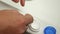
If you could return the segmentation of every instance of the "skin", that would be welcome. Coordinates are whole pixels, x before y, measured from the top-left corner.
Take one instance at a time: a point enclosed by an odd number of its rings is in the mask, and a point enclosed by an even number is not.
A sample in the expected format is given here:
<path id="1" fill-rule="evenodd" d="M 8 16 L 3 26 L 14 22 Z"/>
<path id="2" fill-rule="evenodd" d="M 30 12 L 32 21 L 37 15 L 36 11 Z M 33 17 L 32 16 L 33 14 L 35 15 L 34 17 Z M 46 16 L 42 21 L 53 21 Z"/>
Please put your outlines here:
<path id="1" fill-rule="evenodd" d="M 20 2 L 21 6 L 24 6 L 25 4 L 25 0 L 11 0 L 16 3 Z"/>
<path id="2" fill-rule="evenodd" d="M 29 14 L 23 15 L 16 10 L 0 10 L 0 34 L 23 34 L 26 30 L 27 29 L 27 25 L 33 22 L 33 17 Z"/>

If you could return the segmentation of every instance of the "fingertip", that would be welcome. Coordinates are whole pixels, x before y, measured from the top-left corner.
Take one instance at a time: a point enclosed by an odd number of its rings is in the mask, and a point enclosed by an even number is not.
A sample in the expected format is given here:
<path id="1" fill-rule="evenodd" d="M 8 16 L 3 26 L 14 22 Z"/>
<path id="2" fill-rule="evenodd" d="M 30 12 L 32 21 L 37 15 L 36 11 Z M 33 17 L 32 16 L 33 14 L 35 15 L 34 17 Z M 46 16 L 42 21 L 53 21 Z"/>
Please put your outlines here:
<path id="1" fill-rule="evenodd" d="M 33 18 L 30 14 L 26 14 L 25 17 L 26 25 L 27 25 L 33 22 Z"/>
<path id="2" fill-rule="evenodd" d="M 20 0 L 20 4 L 23 6 L 25 6 L 25 0 Z"/>
<path id="3" fill-rule="evenodd" d="M 12 0 L 13 2 L 18 3 L 20 1 L 18 0 Z"/>
<path id="4" fill-rule="evenodd" d="M 25 0 L 11 0 L 16 3 L 20 2 L 21 6 L 23 6 L 24 8 L 25 4 Z"/>

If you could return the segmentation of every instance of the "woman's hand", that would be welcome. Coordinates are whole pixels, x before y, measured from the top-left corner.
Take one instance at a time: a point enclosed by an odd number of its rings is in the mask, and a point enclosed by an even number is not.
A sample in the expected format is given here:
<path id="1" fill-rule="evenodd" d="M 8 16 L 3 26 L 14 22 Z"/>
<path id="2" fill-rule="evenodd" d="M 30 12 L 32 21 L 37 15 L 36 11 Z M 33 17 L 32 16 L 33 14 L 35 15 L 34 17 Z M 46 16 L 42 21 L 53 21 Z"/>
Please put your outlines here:
<path id="1" fill-rule="evenodd" d="M 33 22 L 33 17 L 31 15 L 27 14 L 25 16 L 18 12 L 19 11 L 13 10 L 0 10 L 0 34 L 22 34 L 26 31 L 27 27 L 27 25 Z"/>

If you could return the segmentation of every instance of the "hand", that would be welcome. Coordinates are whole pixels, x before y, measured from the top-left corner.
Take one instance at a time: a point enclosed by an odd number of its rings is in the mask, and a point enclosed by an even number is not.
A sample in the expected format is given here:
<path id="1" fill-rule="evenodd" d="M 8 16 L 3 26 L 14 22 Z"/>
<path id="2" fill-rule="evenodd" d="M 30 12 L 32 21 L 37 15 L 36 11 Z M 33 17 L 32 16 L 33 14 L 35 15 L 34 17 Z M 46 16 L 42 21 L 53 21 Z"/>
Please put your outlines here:
<path id="1" fill-rule="evenodd" d="M 0 10 L 0 34 L 22 34 L 26 31 L 27 27 L 27 25 L 33 22 L 33 17 L 31 15 L 27 14 L 25 16 L 18 12 L 19 11 L 13 10 Z"/>
<path id="2" fill-rule="evenodd" d="M 20 3 L 23 7 L 25 4 L 25 0 L 12 0 L 13 1 L 16 3 L 18 3 L 20 1 Z"/>

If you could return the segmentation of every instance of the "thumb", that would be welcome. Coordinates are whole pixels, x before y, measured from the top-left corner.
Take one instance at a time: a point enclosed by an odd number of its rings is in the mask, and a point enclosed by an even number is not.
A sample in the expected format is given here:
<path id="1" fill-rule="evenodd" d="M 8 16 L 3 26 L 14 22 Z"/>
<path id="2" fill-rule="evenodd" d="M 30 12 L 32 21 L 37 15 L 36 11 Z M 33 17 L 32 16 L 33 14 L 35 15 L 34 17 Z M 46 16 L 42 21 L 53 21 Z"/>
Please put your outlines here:
<path id="1" fill-rule="evenodd" d="M 33 22 L 33 18 L 30 14 L 26 14 L 25 17 L 25 21 L 26 25 L 27 25 Z"/>

